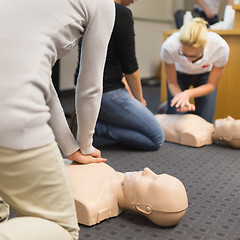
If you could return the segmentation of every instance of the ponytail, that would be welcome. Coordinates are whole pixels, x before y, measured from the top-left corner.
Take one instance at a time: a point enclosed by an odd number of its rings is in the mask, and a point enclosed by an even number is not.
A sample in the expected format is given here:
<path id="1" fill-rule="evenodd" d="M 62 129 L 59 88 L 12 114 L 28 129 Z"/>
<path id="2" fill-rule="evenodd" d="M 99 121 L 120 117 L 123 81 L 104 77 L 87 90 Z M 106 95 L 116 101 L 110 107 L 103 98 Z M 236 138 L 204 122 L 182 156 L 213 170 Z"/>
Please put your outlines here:
<path id="1" fill-rule="evenodd" d="M 205 46 L 207 42 L 207 33 L 208 35 L 207 23 L 204 19 L 200 18 L 193 18 L 192 21 L 182 26 L 180 30 L 179 29 L 180 35 L 179 39 L 182 44 L 185 45 L 197 48 L 198 47 L 205 47 Z"/>

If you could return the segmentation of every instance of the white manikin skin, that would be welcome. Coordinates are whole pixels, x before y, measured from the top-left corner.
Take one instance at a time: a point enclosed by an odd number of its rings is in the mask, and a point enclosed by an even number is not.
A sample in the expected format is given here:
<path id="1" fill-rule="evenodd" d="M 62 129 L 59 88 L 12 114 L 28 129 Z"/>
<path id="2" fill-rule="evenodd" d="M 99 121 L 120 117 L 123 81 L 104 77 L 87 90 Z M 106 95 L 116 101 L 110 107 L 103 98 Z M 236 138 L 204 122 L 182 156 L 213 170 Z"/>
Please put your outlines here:
<path id="1" fill-rule="evenodd" d="M 147 168 L 142 171 L 125 173 L 118 172 L 108 165 L 104 163 L 94 163 L 84 165 L 73 163 L 66 167 L 75 203 L 79 223 L 90 226 L 98 223 L 103 220 L 119 215 L 123 210 L 128 209 L 141 213 L 154 223 L 160 226 L 169 226 L 177 224 L 181 219 L 185 213 L 188 206 L 188 201 L 186 191 L 181 181 L 167 174 L 163 174 L 157 175 Z"/>
<path id="2" fill-rule="evenodd" d="M 212 144 L 214 141 L 220 143 L 225 143 L 235 148 L 240 148 L 240 120 L 236 120 L 229 116 L 226 118 L 221 119 L 217 119 L 213 125 L 197 115 L 191 114 L 157 114 L 155 116 L 162 128 L 164 132 L 166 141 L 177 143 L 184 145 L 196 147 L 200 147 L 206 145 Z"/>
<path id="3" fill-rule="evenodd" d="M 212 144 L 212 135 L 214 131 L 214 125 L 208 122 L 199 116 L 192 114 L 157 114 L 155 116 L 162 128 L 164 132 L 166 141 L 177 143 L 184 145 L 195 147 L 200 147 L 204 145 L 208 145 Z"/>
<path id="4" fill-rule="evenodd" d="M 233 118 L 229 116 L 227 118 L 219 119 L 218 118 L 215 122 L 215 130 L 213 134 L 213 140 L 217 142 L 223 142 L 235 148 L 240 148 L 240 119 L 236 120 Z"/>

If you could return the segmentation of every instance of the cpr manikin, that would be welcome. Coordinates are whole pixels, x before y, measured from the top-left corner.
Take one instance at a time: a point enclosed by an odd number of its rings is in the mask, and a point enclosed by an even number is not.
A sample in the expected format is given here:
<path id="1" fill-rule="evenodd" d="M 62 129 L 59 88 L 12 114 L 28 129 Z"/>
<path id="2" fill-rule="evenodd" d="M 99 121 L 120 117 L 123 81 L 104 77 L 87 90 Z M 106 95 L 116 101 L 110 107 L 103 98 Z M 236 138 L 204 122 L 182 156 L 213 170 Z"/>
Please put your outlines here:
<path id="1" fill-rule="evenodd" d="M 204 145 L 208 145 L 213 143 L 213 141 L 216 142 L 226 143 L 231 146 L 236 148 L 240 148 L 240 120 L 236 120 L 229 116 L 223 119 L 217 119 L 213 125 L 199 116 L 194 114 L 158 114 L 154 116 L 156 117 L 164 132 L 166 141 L 172 142 L 195 147 L 200 147 Z"/>
<path id="2" fill-rule="evenodd" d="M 160 124 L 164 132 L 166 141 L 172 142 L 195 147 L 200 147 L 206 145 L 212 144 L 212 134 L 214 130 L 214 125 L 208 122 L 201 117 L 197 115 L 191 114 L 157 114 L 155 116 Z"/>
<path id="3" fill-rule="evenodd" d="M 157 175 L 148 168 L 146 168 L 142 171 L 125 173 L 118 172 L 108 165 L 104 163 L 82 165 L 73 163 L 66 166 L 75 202 L 78 220 L 79 223 L 90 226 L 98 223 L 103 220 L 119 215 L 123 210 L 127 209 L 135 211 L 145 216 L 156 225 L 163 226 L 171 226 L 177 224 L 184 215 L 188 206 L 188 201 L 186 191 L 181 181 L 174 177 L 167 174 L 163 174 Z"/>

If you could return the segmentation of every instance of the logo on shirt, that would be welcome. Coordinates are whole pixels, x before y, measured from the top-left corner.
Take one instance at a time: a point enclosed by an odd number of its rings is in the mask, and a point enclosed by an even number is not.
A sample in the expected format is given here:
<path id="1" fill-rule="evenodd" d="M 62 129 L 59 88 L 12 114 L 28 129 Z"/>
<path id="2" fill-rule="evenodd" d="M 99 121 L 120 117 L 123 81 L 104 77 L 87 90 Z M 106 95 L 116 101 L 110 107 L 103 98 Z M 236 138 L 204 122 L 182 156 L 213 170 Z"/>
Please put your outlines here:
<path id="1" fill-rule="evenodd" d="M 208 63 L 207 65 L 203 65 L 202 68 L 206 68 L 210 66 Z"/>

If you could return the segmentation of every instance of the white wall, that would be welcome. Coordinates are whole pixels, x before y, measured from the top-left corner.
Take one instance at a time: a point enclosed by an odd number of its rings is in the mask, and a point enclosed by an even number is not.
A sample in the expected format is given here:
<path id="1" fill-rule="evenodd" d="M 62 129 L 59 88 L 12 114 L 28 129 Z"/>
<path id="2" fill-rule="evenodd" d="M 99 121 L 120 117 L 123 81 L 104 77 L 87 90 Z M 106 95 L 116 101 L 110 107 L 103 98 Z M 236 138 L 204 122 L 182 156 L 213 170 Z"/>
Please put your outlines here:
<path id="1" fill-rule="evenodd" d="M 151 19 L 163 21 L 173 21 L 173 13 L 178 9 L 182 8 L 184 4 L 184 0 L 135 0 L 135 3 L 129 6 L 131 7 L 128 7 L 132 10 L 134 17 L 139 18 L 147 19 Z"/>
<path id="2" fill-rule="evenodd" d="M 184 0 L 138 0 L 133 4 L 129 7 L 133 13 L 135 25 L 135 29 L 136 53 L 139 65 L 140 73 L 142 78 L 151 78 L 156 76 L 160 63 L 160 50 L 162 42 L 162 30 L 168 29 L 175 28 L 174 16 L 174 12 L 179 9 L 184 9 Z"/>
<path id="3" fill-rule="evenodd" d="M 162 31 L 165 29 L 175 28 L 175 25 L 173 17 L 174 12 L 178 9 L 184 9 L 184 0 L 138 0 L 133 4 L 129 7 L 133 13 L 135 25 L 135 30 L 136 38 L 135 36 L 136 46 L 136 53 L 139 65 L 141 77 L 144 78 L 150 78 L 155 77 L 159 67 L 160 61 L 160 50 L 162 42 Z M 71 52 L 71 53 L 61 59 L 60 64 L 60 91 L 72 89 L 74 88 L 74 76 L 75 70 L 77 63 L 77 46 Z"/>
<path id="4" fill-rule="evenodd" d="M 135 31 L 136 37 L 135 35 L 136 47 L 136 54 L 140 70 L 141 78 L 153 78 L 156 76 L 160 63 L 160 50 L 162 42 L 162 30 L 172 28 L 172 23 L 163 23 L 143 21 L 139 20 L 135 20 Z"/>

